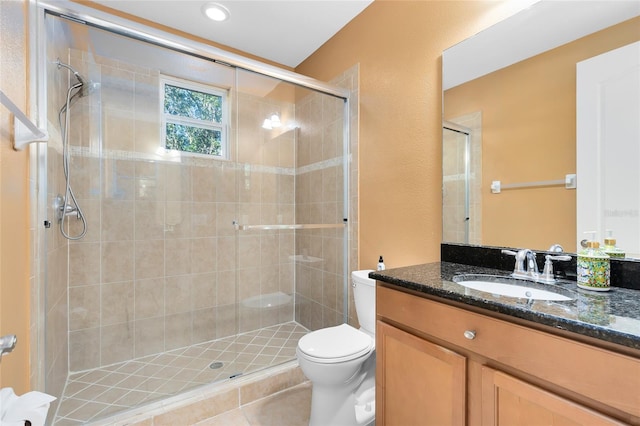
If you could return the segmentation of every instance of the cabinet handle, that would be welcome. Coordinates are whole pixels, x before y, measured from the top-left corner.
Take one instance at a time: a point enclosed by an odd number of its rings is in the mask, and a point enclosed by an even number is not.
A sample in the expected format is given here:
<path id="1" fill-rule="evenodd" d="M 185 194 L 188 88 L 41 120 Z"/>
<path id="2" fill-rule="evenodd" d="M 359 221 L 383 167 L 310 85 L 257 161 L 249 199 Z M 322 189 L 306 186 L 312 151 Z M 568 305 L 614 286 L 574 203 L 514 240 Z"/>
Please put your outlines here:
<path id="1" fill-rule="evenodd" d="M 475 339 L 476 335 L 476 332 L 473 330 L 466 330 L 464 333 L 464 337 L 470 340 L 471 340 Z"/>

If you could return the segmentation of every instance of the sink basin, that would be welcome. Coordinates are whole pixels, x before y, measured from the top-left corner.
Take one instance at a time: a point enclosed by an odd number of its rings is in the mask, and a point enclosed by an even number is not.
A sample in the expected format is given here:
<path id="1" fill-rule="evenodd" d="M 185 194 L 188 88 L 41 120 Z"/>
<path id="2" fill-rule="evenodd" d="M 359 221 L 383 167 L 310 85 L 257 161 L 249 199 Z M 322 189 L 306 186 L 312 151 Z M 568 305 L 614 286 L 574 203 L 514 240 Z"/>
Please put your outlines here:
<path id="1" fill-rule="evenodd" d="M 569 301 L 575 299 L 567 294 L 571 294 L 566 290 L 547 285 L 542 285 L 508 277 L 476 274 L 466 274 L 453 276 L 453 281 L 458 284 L 468 288 L 496 295 L 533 300 L 558 301 Z"/>

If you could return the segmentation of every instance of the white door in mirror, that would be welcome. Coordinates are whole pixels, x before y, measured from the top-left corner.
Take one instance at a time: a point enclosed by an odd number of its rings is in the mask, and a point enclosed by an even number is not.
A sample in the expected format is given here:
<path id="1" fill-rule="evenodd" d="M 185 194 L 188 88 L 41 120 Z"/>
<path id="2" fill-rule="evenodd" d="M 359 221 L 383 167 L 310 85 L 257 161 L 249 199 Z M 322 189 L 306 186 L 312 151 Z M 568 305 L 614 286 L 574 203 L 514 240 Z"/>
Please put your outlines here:
<path id="1" fill-rule="evenodd" d="M 583 240 L 585 231 L 597 231 L 596 241 L 602 242 L 607 235 L 607 230 L 611 230 L 616 237 L 618 246 L 627 253 L 640 254 L 640 169 L 638 165 L 640 158 L 640 42 L 636 42 L 578 63 L 576 104 L 577 122 L 577 173 L 580 184 L 577 190 L 577 241 Z"/>

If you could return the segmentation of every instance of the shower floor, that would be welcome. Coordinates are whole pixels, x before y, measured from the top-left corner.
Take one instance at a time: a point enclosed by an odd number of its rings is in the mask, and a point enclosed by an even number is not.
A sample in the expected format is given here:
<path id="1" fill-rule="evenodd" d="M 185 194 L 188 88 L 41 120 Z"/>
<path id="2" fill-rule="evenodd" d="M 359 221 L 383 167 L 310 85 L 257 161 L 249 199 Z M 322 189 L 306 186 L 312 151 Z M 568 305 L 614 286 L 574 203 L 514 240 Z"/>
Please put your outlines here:
<path id="1" fill-rule="evenodd" d="M 63 395 L 54 422 L 55 426 L 85 424 L 143 404 L 166 398 L 199 386 L 226 379 L 235 375 L 256 371 L 294 359 L 297 342 L 308 330 L 294 321 L 246 333 L 140 358 L 80 373 L 72 374 L 68 377 Z"/>

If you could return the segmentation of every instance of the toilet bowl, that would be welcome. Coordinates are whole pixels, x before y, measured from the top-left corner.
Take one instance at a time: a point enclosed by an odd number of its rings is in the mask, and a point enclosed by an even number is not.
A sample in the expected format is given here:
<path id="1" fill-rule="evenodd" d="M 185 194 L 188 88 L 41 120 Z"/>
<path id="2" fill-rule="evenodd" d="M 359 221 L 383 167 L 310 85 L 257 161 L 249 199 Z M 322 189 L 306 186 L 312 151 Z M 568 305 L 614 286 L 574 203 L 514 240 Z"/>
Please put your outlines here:
<path id="1" fill-rule="evenodd" d="M 347 324 L 330 327 L 311 332 L 301 338 L 296 349 L 298 362 L 304 374 L 312 382 L 312 393 L 310 426 L 362 426 L 372 424 L 375 418 L 375 281 L 367 277 L 372 270 L 352 271 L 352 282 L 356 311 L 361 328 L 357 329 Z"/>

